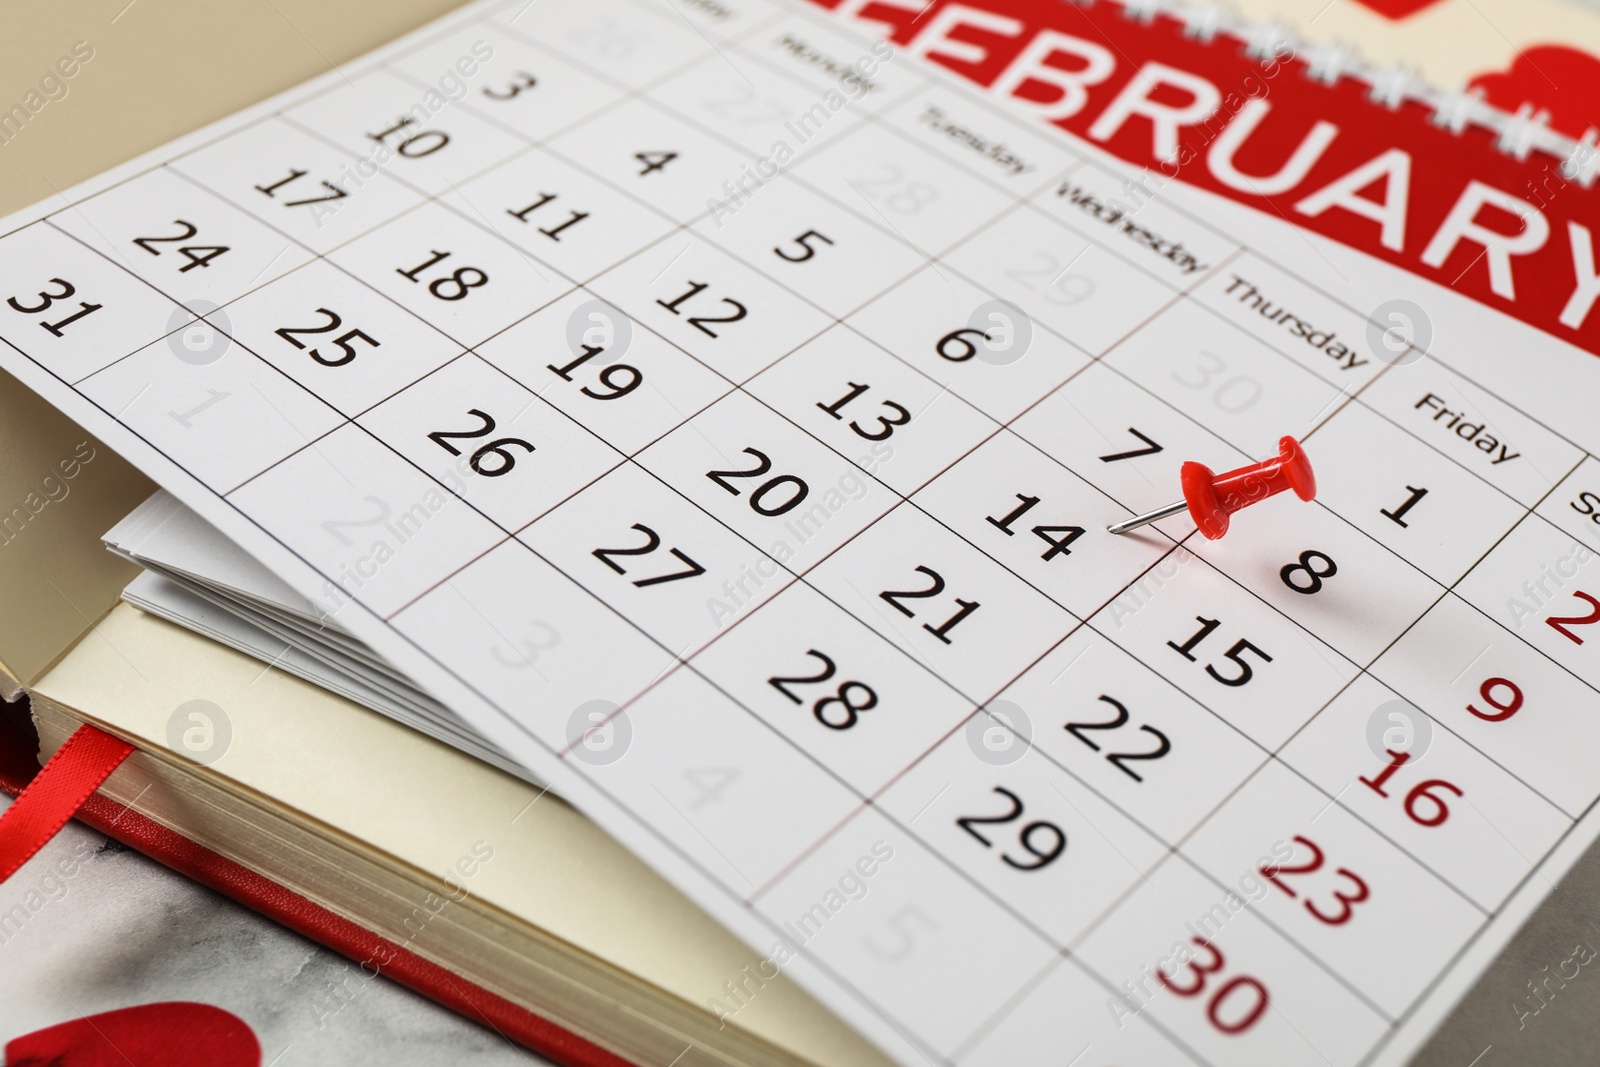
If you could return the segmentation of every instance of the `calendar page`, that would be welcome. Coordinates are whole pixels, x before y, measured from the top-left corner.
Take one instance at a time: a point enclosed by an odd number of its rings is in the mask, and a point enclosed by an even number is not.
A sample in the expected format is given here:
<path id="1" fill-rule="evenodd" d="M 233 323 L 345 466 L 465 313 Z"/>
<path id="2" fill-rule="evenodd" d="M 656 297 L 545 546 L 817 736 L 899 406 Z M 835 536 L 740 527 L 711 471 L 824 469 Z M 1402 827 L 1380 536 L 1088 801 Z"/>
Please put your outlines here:
<path id="1" fill-rule="evenodd" d="M 979 88 L 951 71 L 1003 17 L 955 4 L 926 19 L 939 49 L 882 43 L 883 20 L 768 0 L 522 0 L 476 4 L 367 58 L 142 158 L 0 225 L 0 362 L 173 492 L 660 870 L 751 946 L 749 965 L 703 993 L 702 1006 L 729 1025 L 788 974 L 904 1065 L 1403 1063 L 1595 834 L 1600 488 L 1594 357 L 1501 311 L 1315 230 L 1315 202 L 1292 221 L 1118 160 L 1113 139 L 1055 129 L 1036 112 L 1076 101 L 1101 56 L 1057 33 L 1055 72 Z M 1106 526 L 1177 499 L 1185 460 L 1223 471 L 1275 454 L 1281 435 L 1296 435 L 1317 470 L 1317 500 L 1262 499 L 1212 542 L 1182 513 L 1121 537 Z M 1462 273 L 1498 293 L 1532 244 L 1457 218 Z M 1199 119 L 1149 94 L 1122 108 L 1146 141 Z M 1388 238 L 1386 207 L 1349 183 L 1325 197 Z M 1582 324 L 1595 289 L 1582 261 L 1566 311 Z M 1137 28 L 1146 4 L 1082 9 Z M 1238 153 L 1233 170 L 1273 179 L 1270 157 Z M 1582 945 L 1556 967 L 1568 978 L 1594 959 Z M 1577 250 L 1587 228 L 1545 232 Z"/>

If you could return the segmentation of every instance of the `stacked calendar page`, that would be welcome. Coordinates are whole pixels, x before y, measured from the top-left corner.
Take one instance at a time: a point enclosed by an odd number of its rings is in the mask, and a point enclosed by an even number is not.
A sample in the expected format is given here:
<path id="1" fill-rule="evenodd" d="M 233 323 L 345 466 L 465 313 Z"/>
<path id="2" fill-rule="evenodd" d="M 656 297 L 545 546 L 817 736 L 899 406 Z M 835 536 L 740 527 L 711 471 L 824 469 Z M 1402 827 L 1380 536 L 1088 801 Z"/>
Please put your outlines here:
<path id="1" fill-rule="evenodd" d="M 783 974 L 899 1064 L 1403 1064 L 1596 835 L 1600 772 L 1600 483 L 1592 142 L 1566 142 L 1545 128 L 1183 5 L 737 0 L 486 0 L 297 89 L 191 135 L 0 223 L 0 365 L 134 463 L 412 691 L 571 803 L 745 943 L 750 962 L 689 997 L 709 1021 L 735 1024 Z M 1212 542 L 1182 513 L 1122 537 L 1105 527 L 1177 499 L 1185 460 L 1225 471 L 1274 454 L 1284 434 L 1300 439 L 1317 472 L 1317 500 L 1264 499 Z"/>

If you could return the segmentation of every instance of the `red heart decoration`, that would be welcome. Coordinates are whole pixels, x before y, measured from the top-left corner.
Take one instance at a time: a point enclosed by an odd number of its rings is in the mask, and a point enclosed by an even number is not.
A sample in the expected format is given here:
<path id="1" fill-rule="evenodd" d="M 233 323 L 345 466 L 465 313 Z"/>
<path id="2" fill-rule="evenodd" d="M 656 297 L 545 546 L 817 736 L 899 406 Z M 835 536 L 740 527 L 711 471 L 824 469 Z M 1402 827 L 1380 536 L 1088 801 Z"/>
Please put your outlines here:
<path id="1" fill-rule="evenodd" d="M 1442 0 L 1356 0 L 1362 5 L 1393 21 L 1400 21 L 1437 4 Z"/>
<path id="2" fill-rule="evenodd" d="M 261 1060 L 260 1044 L 249 1026 L 233 1014 L 210 1005 L 190 1002 L 163 1002 L 115 1010 L 66 1022 L 13 1039 L 5 1047 L 5 1067 L 259 1067 Z"/>
<path id="3" fill-rule="evenodd" d="M 1565 45 L 1539 45 L 1520 50 L 1506 70 L 1481 74 L 1471 79 L 1469 86 L 1482 91 L 1490 104 L 1509 112 L 1515 112 L 1526 103 L 1547 112 L 1552 128 L 1578 139 L 1591 127 L 1600 128 L 1600 58 L 1578 48 Z"/>

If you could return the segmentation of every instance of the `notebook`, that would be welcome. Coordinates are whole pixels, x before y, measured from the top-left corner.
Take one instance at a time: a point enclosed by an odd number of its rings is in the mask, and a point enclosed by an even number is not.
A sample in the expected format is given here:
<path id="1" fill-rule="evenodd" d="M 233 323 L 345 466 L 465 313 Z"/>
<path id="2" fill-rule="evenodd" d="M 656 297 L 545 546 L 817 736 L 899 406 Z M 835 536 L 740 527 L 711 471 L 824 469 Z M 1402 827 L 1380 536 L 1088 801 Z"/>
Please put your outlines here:
<path id="1" fill-rule="evenodd" d="M 669 1063 L 669 1031 L 705 1057 L 841 1062 L 810 1039 L 899 1063 L 1133 1062 L 1405 1062 L 1592 839 L 1595 573 L 1593 137 L 1218 12 L 1158 3 L 653 4 L 476 4 L 337 72 L 199 132 L 8 220 L 0 247 L 5 367 L 246 552 L 347 635 L 565 801 L 755 955 L 720 982 L 624 981 L 627 1025 L 595 1014 L 599 985 L 568 977 L 526 998 L 601 1047 Z M 99 688 L 120 648 L 199 640 L 119 606 L 38 685 L 47 745 L 86 718 L 134 741 L 175 792 L 216 790 L 173 824 L 264 865 L 274 816 L 325 802 L 290 795 L 295 760 L 231 745 L 210 765 L 183 749 L 207 674 L 172 671 L 160 700 L 118 706 Z M 1176 498 L 1185 460 L 1227 471 L 1272 454 L 1285 434 L 1299 438 L 1316 469 L 1317 501 L 1262 500 L 1214 542 L 1180 514 L 1125 538 L 1105 527 Z M 520 943 L 529 909 L 498 927 L 487 899 L 471 895 L 429 957 L 503 997 L 544 952 L 576 973 L 612 951 L 582 938 Z M 383 852 L 354 885 L 304 892 L 350 914 L 393 906 L 406 827 L 379 823 Z M 279 870 L 357 871 L 325 832 L 278 855 Z M 774 986 L 838 1029 L 759 1020 Z M 562 1017 L 561 989 L 589 990 Z"/>

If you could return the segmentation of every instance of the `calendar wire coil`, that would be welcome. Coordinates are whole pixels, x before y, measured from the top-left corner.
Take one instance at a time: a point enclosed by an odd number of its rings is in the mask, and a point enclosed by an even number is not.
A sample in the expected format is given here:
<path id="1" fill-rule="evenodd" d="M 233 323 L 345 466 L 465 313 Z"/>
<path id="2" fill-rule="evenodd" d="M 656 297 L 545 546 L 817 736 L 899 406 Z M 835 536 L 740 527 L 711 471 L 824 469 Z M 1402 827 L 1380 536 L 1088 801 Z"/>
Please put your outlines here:
<path id="1" fill-rule="evenodd" d="M 1480 89 L 1444 89 L 1425 82 L 1409 67 L 1368 62 L 1356 50 L 1341 42 L 1310 42 L 1279 25 L 1245 19 L 1222 5 L 1181 0 L 1106 0 L 1121 5 L 1124 18 L 1147 23 L 1163 15 L 1182 22 L 1187 36 L 1207 44 L 1220 35 L 1237 40 L 1247 56 L 1258 60 L 1285 53 L 1301 62 L 1301 75 L 1330 86 L 1347 77 L 1366 85 L 1371 102 L 1392 111 L 1414 102 L 1430 109 L 1434 125 L 1458 135 L 1473 127 L 1495 134 L 1494 149 L 1523 162 L 1535 153 L 1558 160 L 1561 177 L 1590 189 L 1600 173 L 1600 131 L 1591 126 L 1577 139 L 1552 128 L 1548 111 L 1525 101 L 1514 113 L 1486 102 Z M 1067 0 L 1079 6 L 1090 7 L 1098 0 Z"/>

